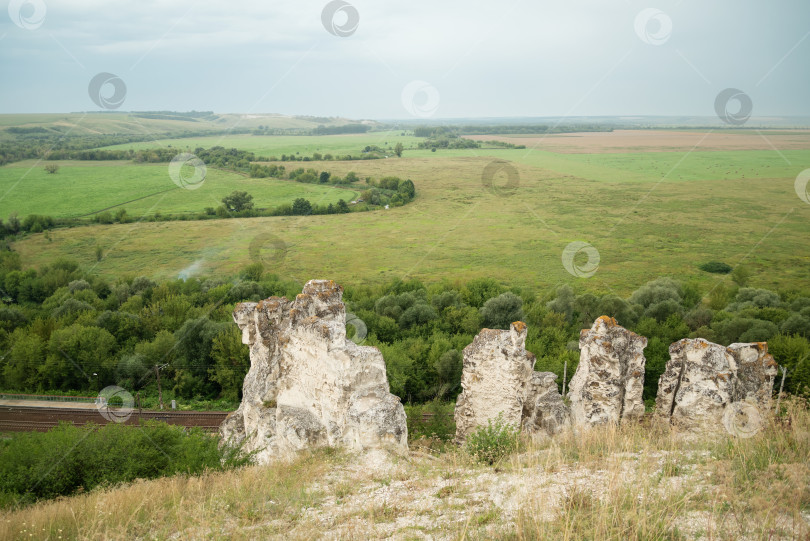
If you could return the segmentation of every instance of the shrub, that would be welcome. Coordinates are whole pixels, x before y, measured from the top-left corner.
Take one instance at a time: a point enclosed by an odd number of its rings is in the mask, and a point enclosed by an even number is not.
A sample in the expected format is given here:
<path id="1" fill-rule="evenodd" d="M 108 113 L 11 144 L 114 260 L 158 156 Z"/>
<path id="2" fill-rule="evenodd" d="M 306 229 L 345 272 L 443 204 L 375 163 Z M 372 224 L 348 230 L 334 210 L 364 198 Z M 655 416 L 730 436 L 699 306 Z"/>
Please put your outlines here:
<path id="1" fill-rule="evenodd" d="M 243 465 L 250 461 L 250 456 L 238 456 L 238 449 L 220 448 L 217 440 L 196 428 L 186 433 L 184 428 L 155 421 L 146 421 L 138 428 L 112 423 L 100 427 L 92 426 L 78 427 L 64 423 L 49 432 L 31 432 L 17 435 L 0 448 L 0 500 L 9 503 L 26 503 L 43 498 L 51 498 L 97 487 L 181 473 L 198 474 L 206 470 L 221 470 Z"/>
<path id="2" fill-rule="evenodd" d="M 706 272 L 712 273 L 723 274 L 728 274 L 732 271 L 732 267 L 726 263 L 714 261 L 709 262 L 699 265 L 700 269 Z"/>
<path id="3" fill-rule="evenodd" d="M 667 300 L 673 300 L 680 303 L 683 295 L 683 289 L 679 282 L 667 277 L 663 277 L 649 282 L 634 292 L 629 300 L 633 304 L 638 304 L 646 308 L 654 304 Z"/>
<path id="4" fill-rule="evenodd" d="M 486 427 L 480 427 L 468 436 L 465 446 L 466 451 L 480 462 L 493 465 L 519 449 L 519 429 L 503 421 L 502 414 L 499 414 L 494 420 L 490 419 Z"/>
<path id="5" fill-rule="evenodd" d="M 484 325 L 490 328 L 503 329 L 508 329 L 511 322 L 523 320 L 524 316 L 522 308 L 523 300 L 512 292 L 505 292 L 497 297 L 491 298 L 486 301 L 481 309 L 481 313 L 484 321 Z"/>

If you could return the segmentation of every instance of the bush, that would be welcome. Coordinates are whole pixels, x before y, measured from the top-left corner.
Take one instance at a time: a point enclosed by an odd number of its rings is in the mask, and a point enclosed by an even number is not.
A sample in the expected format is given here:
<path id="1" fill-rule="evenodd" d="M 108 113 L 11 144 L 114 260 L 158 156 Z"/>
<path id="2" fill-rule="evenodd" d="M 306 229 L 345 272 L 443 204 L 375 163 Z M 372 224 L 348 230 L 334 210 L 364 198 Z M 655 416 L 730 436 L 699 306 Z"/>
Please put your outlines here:
<path id="1" fill-rule="evenodd" d="M 523 302 L 521 298 L 510 292 L 505 292 L 497 297 L 491 298 L 485 302 L 480 311 L 484 321 L 484 325 L 490 328 L 501 329 L 508 329 L 512 322 L 523 320 L 524 316 L 522 308 Z"/>
<path id="2" fill-rule="evenodd" d="M 631 295 L 630 302 L 633 304 L 638 304 L 646 308 L 652 305 L 668 300 L 673 300 L 679 303 L 682 301 L 683 291 L 682 287 L 679 282 L 667 277 L 663 277 L 649 282 L 637 290 Z"/>
<path id="3" fill-rule="evenodd" d="M 16 435 L 0 449 L 0 500 L 9 503 L 27 503 L 44 498 L 51 498 L 97 487 L 176 474 L 199 474 L 206 470 L 221 470 L 243 465 L 250 461 L 250 456 L 239 456 L 239 449 L 219 448 L 218 440 L 195 428 L 186 433 L 184 428 L 155 421 L 146 421 L 138 428 L 112 423 L 100 427 L 92 426 L 78 427 L 65 423 L 46 433 L 32 432 Z"/>
<path id="4" fill-rule="evenodd" d="M 494 464 L 519 449 L 519 429 L 503 421 L 502 413 L 494 420 L 490 419 L 486 427 L 480 427 L 467 437 L 465 447 L 466 451 L 480 462 Z"/>
<path id="5" fill-rule="evenodd" d="M 722 262 L 712 261 L 710 262 L 704 263 L 698 266 L 700 269 L 706 272 L 712 273 L 723 274 L 729 274 L 732 270 L 732 266 Z"/>

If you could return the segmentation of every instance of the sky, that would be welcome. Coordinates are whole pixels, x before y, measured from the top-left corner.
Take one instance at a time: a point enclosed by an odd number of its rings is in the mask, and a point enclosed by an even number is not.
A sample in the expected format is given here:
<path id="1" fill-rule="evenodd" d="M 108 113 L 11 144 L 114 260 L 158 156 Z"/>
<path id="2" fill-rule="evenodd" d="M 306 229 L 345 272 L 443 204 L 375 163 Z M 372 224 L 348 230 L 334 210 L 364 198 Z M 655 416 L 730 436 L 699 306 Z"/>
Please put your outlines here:
<path id="1" fill-rule="evenodd" d="M 727 102 L 720 108 L 733 114 L 750 100 L 751 116 L 810 116 L 810 0 L 656 0 L 503 0 L 499 1 L 441 0 L 335 0 L 228 0 L 3 0 L 9 9 L 0 11 L 0 113 L 100 111 L 116 106 L 121 110 L 209 110 L 219 113 L 271 113 L 377 119 L 576 116 L 715 116 L 717 96 L 727 88 L 738 89 L 745 97 Z M 104 83 L 92 98 L 89 83 L 102 72 L 101 83 L 115 77 L 122 89 Z"/>

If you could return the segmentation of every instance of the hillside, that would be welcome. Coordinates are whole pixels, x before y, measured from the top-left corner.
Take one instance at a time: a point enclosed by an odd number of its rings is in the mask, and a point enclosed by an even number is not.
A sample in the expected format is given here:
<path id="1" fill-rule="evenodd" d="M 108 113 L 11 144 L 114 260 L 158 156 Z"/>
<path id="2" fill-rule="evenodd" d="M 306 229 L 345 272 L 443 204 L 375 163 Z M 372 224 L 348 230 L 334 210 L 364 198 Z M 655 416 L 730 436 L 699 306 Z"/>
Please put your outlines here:
<path id="1" fill-rule="evenodd" d="M 477 462 L 464 451 L 431 439 L 412 442 L 410 456 L 400 458 L 374 454 L 361 457 L 330 448 L 303 454 L 292 462 L 192 477 L 179 476 L 100 490 L 15 511 L 0 511 L 0 539 L 313 539 L 360 539 L 390 537 L 397 539 L 740 539 L 805 539 L 810 532 L 810 469 L 805 458 L 810 454 L 810 417 L 802 404 L 789 403 L 785 422 L 773 424 L 754 438 L 742 439 L 720 436 L 714 441 L 677 442 L 667 434 L 639 425 L 599 430 L 532 443 L 491 467 Z"/>

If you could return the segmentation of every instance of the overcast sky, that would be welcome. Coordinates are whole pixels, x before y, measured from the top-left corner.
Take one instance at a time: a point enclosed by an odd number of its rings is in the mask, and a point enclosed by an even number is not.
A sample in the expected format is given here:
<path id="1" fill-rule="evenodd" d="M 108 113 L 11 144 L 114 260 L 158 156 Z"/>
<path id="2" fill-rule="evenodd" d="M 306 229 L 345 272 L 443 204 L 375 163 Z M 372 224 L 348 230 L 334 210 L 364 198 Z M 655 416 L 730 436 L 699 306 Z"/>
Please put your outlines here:
<path id="1" fill-rule="evenodd" d="M 2 0 L 10 9 L 0 11 L 0 113 L 102 110 L 88 95 L 88 82 L 101 71 L 115 74 L 127 85 L 121 110 L 202 110 L 374 118 L 641 115 L 715 115 L 715 96 L 729 86 L 750 95 L 754 116 L 810 115 L 810 0 L 642 0 L 522 0 L 479 1 L 461 0 L 352 0 L 324 24 L 325 0 L 70 0 Z M 102 91 L 112 95 L 112 85 Z"/>

